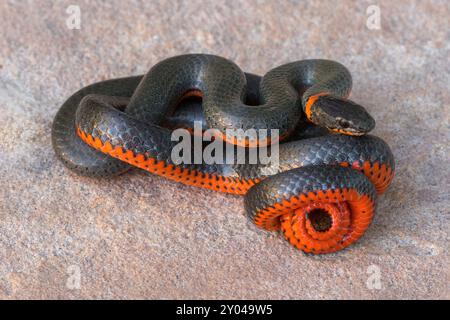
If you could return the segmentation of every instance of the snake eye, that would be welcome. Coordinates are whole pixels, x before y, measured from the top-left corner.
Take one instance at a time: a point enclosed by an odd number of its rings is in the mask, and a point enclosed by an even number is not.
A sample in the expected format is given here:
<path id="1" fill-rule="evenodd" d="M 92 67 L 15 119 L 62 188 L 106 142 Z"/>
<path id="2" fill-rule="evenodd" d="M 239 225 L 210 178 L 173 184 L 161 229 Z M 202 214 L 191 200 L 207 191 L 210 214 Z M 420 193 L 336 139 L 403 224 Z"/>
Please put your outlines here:
<path id="1" fill-rule="evenodd" d="M 346 129 L 344 128 L 349 128 L 350 126 L 350 125 L 349 121 L 348 121 L 344 119 L 340 119 L 339 118 L 338 123 L 340 127 Z"/>

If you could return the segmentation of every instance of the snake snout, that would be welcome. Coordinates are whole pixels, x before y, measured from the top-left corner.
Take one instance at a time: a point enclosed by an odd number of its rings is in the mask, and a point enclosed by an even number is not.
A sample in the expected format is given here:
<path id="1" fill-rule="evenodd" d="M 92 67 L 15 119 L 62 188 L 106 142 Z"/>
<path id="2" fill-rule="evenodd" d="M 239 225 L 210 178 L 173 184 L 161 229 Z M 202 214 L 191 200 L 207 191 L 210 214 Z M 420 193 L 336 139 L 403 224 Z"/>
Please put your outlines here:
<path id="1" fill-rule="evenodd" d="M 375 121 L 369 113 L 361 105 L 357 104 L 350 100 L 326 95 L 318 97 L 313 106 L 311 114 L 311 120 L 319 125 L 340 133 L 351 135 L 363 135 L 371 131 L 375 126 Z"/>

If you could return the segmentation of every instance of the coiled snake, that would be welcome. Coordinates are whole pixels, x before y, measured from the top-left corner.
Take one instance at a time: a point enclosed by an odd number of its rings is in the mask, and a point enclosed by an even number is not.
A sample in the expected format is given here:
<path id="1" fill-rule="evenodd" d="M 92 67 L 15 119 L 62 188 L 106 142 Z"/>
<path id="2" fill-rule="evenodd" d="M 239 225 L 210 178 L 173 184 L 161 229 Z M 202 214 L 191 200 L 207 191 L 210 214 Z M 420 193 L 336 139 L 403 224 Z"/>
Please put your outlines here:
<path id="1" fill-rule="evenodd" d="M 102 81 L 83 88 L 68 99 L 56 114 L 52 129 L 52 142 L 56 154 L 66 166 L 78 173 L 93 176 L 106 176 L 124 173 L 132 166 L 187 184 L 223 192 L 245 195 L 245 207 L 248 215 L 256 225 L 267 230 L 282 230 L 285 238 L 297 248 L 309 253 L 326 253 L 342 249 L 361 237 L 373 219 L 376 197 L 387 189 L 394 175 L 394 160 L 389 146 L 380 138 L 366 134 L 376 123 L 363 107 L 347 99 L 352 83 L 350 72 L 338 62 L 327 60 L 304 60 L 286 64 L 271 70 L 263 77 L 244 73 L 233 62 L 217 56 L 200 54 L 189 54 L 167 59 L 155 65 L 146 75 Z M 171 139 L 172 130 L 179 127 L 192 128 L 195 120 L 200 120 L 204 128 L 215 128 L 221 134 L 217 137 L 230 144 L 236 145 L 248 150 L 254 146 L 270 146 L 281 140 L 278 164 L 178 163 L 172 159 L 171 152 L 176 142 Z M 263 138 L 256 133 L 258 129 L 279 129 L 278 137 L 269 133 Z M 229 129 L 244 129 L 231 138 L 225 131 Z M 244 130 L 251 132 L 242 136 Z"/>

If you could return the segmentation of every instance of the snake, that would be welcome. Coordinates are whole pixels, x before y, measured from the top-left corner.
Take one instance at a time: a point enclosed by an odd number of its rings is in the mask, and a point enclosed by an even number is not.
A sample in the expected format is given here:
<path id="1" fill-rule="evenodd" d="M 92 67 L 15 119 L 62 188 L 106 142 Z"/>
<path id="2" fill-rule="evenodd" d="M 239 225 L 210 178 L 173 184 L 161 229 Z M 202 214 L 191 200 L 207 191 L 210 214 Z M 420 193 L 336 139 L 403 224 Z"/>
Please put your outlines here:
<path id="1" fill-rule="evenodd" d="M 375 127 L 375 121 L 364 107 L 348 99 L 352 85 L 352 77 L 347 68 L 336 61 L 320 59 L 307 59 L 284 64 L 272 69 L 262 77 L 244 72 L 231 60 L 216 55 L 200 54 L 186 54 L 165 59 L 154 65 L 146 74 L 97 82 L 80 89 L 65 101 L 56 114 L 52 127 L 52 143 L 57 157 L 70 169 L 76 173 L 93 177 L 107 177 L 122 174 L 134 167 L 185 184 L 231 194 L 243 195 L 245 210 L 249 218 L 257 227 L 270 231 L 280 231 L 290 244 L 308 254 L 320 254 L 338 251 L 357 241 L 364 233 L 373 220 L 378 195 L 385 192 L 393 180 L 395 167 L 393 154 L 386 141 L 368 133 Z M 179 142 L 174 140 L 172 135 L 176 129 L 191 129 L 199 122 L 203 131 L 213 127 L 217 134 L 212 140 L 243 150 L 245 154 L 256 146 L 275 150 L 273 146 L 278 145 L 278 161 L 265 163 L 259 161 L 255 163 L 174 161 L 172 152 Z M 233 136 L 227 135 L 227 130 L 238 131 Z M 265 130 L 266 136 L 258 135 L 259 130 Z M 273 134 L 271 129 L 276 129 L 278 134 Z"/>

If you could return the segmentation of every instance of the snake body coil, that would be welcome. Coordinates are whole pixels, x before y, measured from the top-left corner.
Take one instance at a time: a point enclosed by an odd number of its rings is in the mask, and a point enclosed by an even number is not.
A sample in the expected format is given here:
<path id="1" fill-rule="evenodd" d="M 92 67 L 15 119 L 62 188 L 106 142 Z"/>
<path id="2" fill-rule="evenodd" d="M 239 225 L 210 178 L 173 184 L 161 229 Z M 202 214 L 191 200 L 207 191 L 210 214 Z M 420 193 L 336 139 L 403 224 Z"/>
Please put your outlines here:
<path id="1" fill-rule="evenodd" d="M 71 169 L 79 173 L 94 176 L 106 176 L 123 173 L 133 166 L 187 184 L 223 192 L 245 195 L 246 211 L 255 224 L 267 230 L 281 230 L 288 241 L 305 252 L 326 253 L 344 248 L 362 236 L 373 218 L 376 196 L 387 189 L 394 175 L 394 160 L 388 145 L 379 138 L 365 134 L 375 126 L 374 121 L 364 108 L 346 99 L 351 89 L 351 76 L 347 69 L 337 62 L 326 60 L 306 60 L 290 63 L 271 70 L 263 78 L 242 72 L 233 62 L 217 56 L 194 54 L 170 58 L 155 65 L 146 75 L 105 81 L 83 88 L 68 99 L 56 115 L 52 130 L 52 141 L 57 156 Z M 220 139 L 248 150 L 251 145 L 269 146 L 277 141 L 278 137 L 269 135 L 263 138 L 249 129 L 278 129 L 282 142 L 279 146 L 279 160 L 277 164 L 238 164 L 176 163 L 170 154 L 177 143 L 171 140 L 172 129 L 181 127 L 192 128 L 194 120 L 202 121 L 203 129 L 218 128 Z M 231 138 L 226 134 L 226 129 L 243 129 L 251 132 L 244 135 L 239 133 Z"/>

